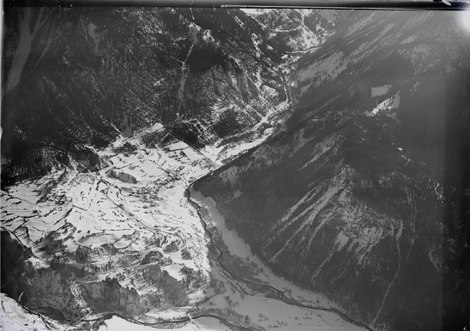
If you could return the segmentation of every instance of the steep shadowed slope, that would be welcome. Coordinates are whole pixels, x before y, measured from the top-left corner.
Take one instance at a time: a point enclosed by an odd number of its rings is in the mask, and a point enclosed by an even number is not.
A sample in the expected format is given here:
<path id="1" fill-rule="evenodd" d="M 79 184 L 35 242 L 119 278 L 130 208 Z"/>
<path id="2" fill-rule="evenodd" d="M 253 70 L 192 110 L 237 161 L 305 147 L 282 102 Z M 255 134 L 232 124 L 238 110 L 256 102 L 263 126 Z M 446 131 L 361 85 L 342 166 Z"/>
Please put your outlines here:
<path id="1" fill-rule="evenodd" d="M 255 19 L 238 9 L 233 10 L 150 8 L 6 8 L 3 66 L 2 111 L 3 138 L 2 143 L 2 185 L 8 185 L 20 178 L 43 174 L 53 167 L 62 164 L 68 164 L 70 156 L 86 168 L 95 169 L 100 165 L 91 147 L 104 147 L 119 134 L 130 136 L 136 130 L 161 122 L 177 137 L 196 147 L 242 132 L 259 122 L 265 114 L 287 99 L 286 91 L 287 75 L 281 72 L 280 65 L 285 63 L 283 56 L 295 50 L 296 44 L 290 45 L 291 40 L 303 37 L 295 35 L 281 39 Z M 317 25 L 307 29 L 320 29 L 324 40 L 329 21 L 311 12 L 309 17 L 317 17 Z M 288 16 L 288 11 L 278 11 L 279 16 Z"/>
<path id="2" fill-rule="evenodd" d="M 409 330 L 432 330 L 461 328 L 468 322 L 468 259 L 469 228 L 465 221 L 468 217 L 469 193 L 468 171 L 470 88 L 470 35 L 459 26 L 455 15 L 450 13 L 386 12 L 354 12 L 338 24 L 336 34 L 316 52 L 308 54 L 300 61 L 295 79 L 297 86 L 297 105 L 284 130 L 259 147 L 197 183 L 195 188 L 215 200 L 226 220 L 275 271 L 304 286 L 327 295 L 339 304 L 349 314 L 378 329 Z"/>

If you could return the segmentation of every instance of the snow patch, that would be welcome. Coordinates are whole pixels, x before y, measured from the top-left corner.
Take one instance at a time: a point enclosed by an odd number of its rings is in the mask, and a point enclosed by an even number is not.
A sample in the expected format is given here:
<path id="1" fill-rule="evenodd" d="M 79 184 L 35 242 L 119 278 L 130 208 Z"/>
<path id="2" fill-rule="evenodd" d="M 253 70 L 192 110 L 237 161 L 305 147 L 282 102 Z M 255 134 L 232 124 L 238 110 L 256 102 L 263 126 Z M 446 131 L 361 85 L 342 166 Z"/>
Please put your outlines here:
<path id="1" fill-rule="evenodd" d="M 234 192 L 233 199 L 236 199 L 240 197 L 242 193 L 240 190 L 237 190 Z"/>
<path id="2" fill-rule="evenodd" d="M 55 330 L 66 330 L 65 326 L 60 326 L 54 321 L 46 317 L 39 314 L 33 314 L 27 311 L 14 300 L 9 297 L 4 293 L 0 293 L 0 297 L 2 309 L 0 309 L 0 330 L 11 331 L 48 331 L 52 329 Z"/>
<path id="3" fill-rule="evenodd" d="M 385 85 L 371 88 L 371 97 L 373 98 L 378 96 L 382 96 L 389 92 L 390 88 L 391 90 L 392 85 L 388 84 L 389 85 Z"/>
<path id="4" fill-rule="evenodd" d="M 297 75 L 297 79 L 301 84 L 308 81 L 316 87 L 320 85 L 322 82 L 331 80 L 335 78 L 344 71 L 347 67 L 347 61 L 344 56 L 344 52 L 335 52 L 326 58 L 315 61 L 306 67 L 300 70 Z M 303 86 L 302 89 L 301 94 L 305 93 L 310 88 L 310 84 Z"/>
<path id="5" fill-rule="evenodd" d="M 126 320 L 118 316 L 114 316 L 109 319 L 102 323 L 102 324 L 98 330 L 101 331 L 130 331 L 128 330 L 137 331 L 166 331 L 170 329 L 167 327 L 161 327 L 161 328 L 153 326 L 133 323 Z M 214 318 L 199 318 L 201 319 L 193 320 L 184 326 L 178 327 L 171 327 L 171 330 L 186 331 L 195 331 L 199 330 L 216 331 L 224 330 L 226 328 L 221 322 Z"/>
<path id="6" fill-rule="evenodd" d="M 240 238 L 236 232 L 228 229 L 226 225 L 224 217 L 218 212 L 216 203 L 211 197 L 206 197 L 199 192 L 191 188 L 190 194 L 192 199 L 198 203 L 204 205 L 208 212 L 211 220 L 217 224 L 216 225 L 220 232 L 224 243 L 226 244 L 232 254 L 245 258 L 253 255 L 249 246 L 242 238 Z"/>
<path id="7" fill-rule="evenodd" d="M 366 114 L 368 117 L 372 117 L 376 116 L 380 113 L 382 113 L 392 118 L 396 118 L 396 114 L 392 112 L 394 109 L 398 109 L 400 105 L 400 94 L 398 91 L 398 93 L 391 97 L 383 101 L 379 104 L 370 112 Z"/>

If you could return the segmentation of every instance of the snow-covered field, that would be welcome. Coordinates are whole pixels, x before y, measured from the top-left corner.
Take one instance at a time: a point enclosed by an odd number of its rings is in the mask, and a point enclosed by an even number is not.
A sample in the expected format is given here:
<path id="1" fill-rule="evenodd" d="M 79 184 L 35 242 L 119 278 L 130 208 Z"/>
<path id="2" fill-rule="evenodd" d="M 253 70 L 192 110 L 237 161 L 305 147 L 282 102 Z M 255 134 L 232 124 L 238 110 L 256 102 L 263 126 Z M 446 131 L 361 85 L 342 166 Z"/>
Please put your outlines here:
<path id="1" fill-rule="evenodd" d="M 37 267 L 46 267 L 53 258 L 59 257 L 68 259 L 65 255 L 74 253 L 79 249 L 86 249 L 89 255 L 86 263 L 98 269 L 98 281 L 109 277 L 118 279 L 121 286 L 135 288 L 140 295 L 153 290 L 135 270 L 145 256 L 150 252 L 164 260 L 162 268 L 178 281 L 183 279 L 182 268 L 188 268 L 199 272 L 202 279 L 208 279 L 210 269 L 206 237 L 199 218 L 185 196 L 185 191 L 190 182 L 211 170 L 213 166 L 209 160 L 182 142 L 177 142 L 161 148 L 146 149 L 137 134 L 135 138 L 119 140 L 99 154 L 106 166 L 97 173 L 82 173 L 72 170 L 59 170 L 38 180 L 24 182 L 1 192 L 2 208 L 2 227 L 15 234 L 35 255 L 31 262 Z M 54 240 L 62 242 L 64 250 L 50 254 L 44 252 L 45 237 L 52 233 Z M 132 144 L 137 149 L 130 153 L 117 153 L 113 150 L 125 143 Z M 190 292 L 190 302 L 200 301 L 203 297 L 201 288 Z M 105 248 L 112 247 L 115 253 L 108 253 Z M 119 176 L 110 176 L 110 171 L 114 171 Z M 153 313 L 152 317 L 158 317 L 158 313 Z"/>

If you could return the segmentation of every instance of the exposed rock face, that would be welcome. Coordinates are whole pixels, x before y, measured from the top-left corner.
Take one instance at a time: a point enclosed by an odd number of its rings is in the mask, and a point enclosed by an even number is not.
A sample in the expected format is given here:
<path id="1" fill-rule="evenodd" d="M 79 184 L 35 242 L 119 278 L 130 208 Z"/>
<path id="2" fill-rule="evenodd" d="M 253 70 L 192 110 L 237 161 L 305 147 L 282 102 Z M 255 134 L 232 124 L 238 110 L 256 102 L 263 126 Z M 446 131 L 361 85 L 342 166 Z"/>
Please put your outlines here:
<path id="1" fill-rule="evenodd" d="M 213 198 L 227 221 L 275 271 L 304 286 L 327 295 L 341 305 L 347 313 L 378 329 L 409 330 L 439 330 L 443 328 L 461 328 L 468 322 L 468 270 L 459 262 L 468 257 L 469 228 L 464 219 L 468 204 L 468 181 L 464 175 L 467 167 L 470 98 L 468 86 L 470 69 L 468 58 L 470 43 L 468 36 L 457 24 L 455 17 L 448 13 L 353 13 L 336 25 L 337 33 L 315 53 L 307 55 L 300 61 L 296 75 L 297 105 L 283 132 L 278 133 L 260 147 L 197 183 L 196 189 Z"/>
<path id="2" fill-rule="evenodd" d="M 61 320 L 65 319 L 72 320 L 80 316 L 80 310 L 78 305 L 75 301 L 69 285 L 65 278 L 58 272 L 52 268 L 49 268 L 36 270 L 29 259 L 32 257 L 31 251 L 22 246 L 19 241 L 6 231 L 2 231 L 2 258 L 1 262 L 2 272 L 2 291 L 18 301 L 27 307 Z M 74 275 L 73 271 L 69 269 L 69 276 Z"/>
<path id="3" fill-rule="evenodd" d="M 122 287 L 117 279 L 109 277 L 101 281 L 97 280 L 96 271 L 84 265 L 77 265 L 70 263 L 62 263 L 57 260 L 53 260 L 48 267 L 37 268 L 32 265 L 31 258 L 35 258 L 29 249 L 25 248 L 10 232 L 2 231 L 2 291 L 25 306 L 31 309 L 61 321 L 76 323 L 84 316 L 89 313 L 115 313 L 131 317 L 140 315 L 163 304 L 185 305 L 189 302 L 183 285 L 173 278 L 157 264 L 148 264 L 154 261 L 147 261 L 145 266 L 139 267 L 137 273 L 142 273 L 142 281 L 147 283 L 153 287 L 154 291 L 150 293 L 140 294 L 134 288 Z M 47 254 L 49 249 L 54 253 L 60 250 L 56 241 L 50 239 L 42 245 L 48 246 L 44 250 Z M 81 263 L 85 262 L 83 257 L 88 255 L 85 248 L 79 248 L 75 253 L 75 258 Z"/>
<path id="4" fill-rule="evenodd" d="M 1 259 L 2 265 L 1 274 L 2 282 L 1 286 L 2 292 L 7 293 L 11 298 L 19 299 L 20 296 L 23 290 L 21 284 L 17 281 L 21 279 L 21 274 L 30 267 L 25 261 L 31 256 L 31 252 L 12 237 L 10 233 L 2 230 L 1 235 Z"/>
<path id="5" fill-rule="evenodd" d="M 103 312 L 107 313 L 112 312 L 120 313 L 125 312 L 130 316 L 133 316 L 141 314 L 146 311 L 146 305 L 141 302 L 139 295 L 135 289 L 122 288 L 116 279 L 107 278 L 106 280 L 98 282 L 82 284 L 82 296 L 89 304 L 95 312 Z M 160 303 L 157 295 L 156 294 L 150 302 L 153 305 L 158 306 Z"/>

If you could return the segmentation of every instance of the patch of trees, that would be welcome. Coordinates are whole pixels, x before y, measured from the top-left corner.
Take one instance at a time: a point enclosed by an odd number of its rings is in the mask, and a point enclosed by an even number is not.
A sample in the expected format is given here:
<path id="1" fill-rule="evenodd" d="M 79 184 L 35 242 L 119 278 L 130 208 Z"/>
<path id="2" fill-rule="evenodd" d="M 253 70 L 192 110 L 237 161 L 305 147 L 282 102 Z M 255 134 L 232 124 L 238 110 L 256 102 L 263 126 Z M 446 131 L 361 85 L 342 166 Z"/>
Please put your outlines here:
<path id="1" fill-rule="evenodd" d="M 241 130 L 242 126 L 238 119 L 238 115 L 236 111 L 231 109 L 222 113 L 217 123 L 213 127 L 213 129 L 217 135 L 221 137 L 225 137 L 233 134 Z"/>
<path id="2" fill-rule="evenodd" d="M 125 142 L 123 145 L 118 147 L 114 148 L 114 152 L 117 153 L 122 153 L 126 155 L 134 153 L 137 149 L 138 148 L 134 145 L 128 142 Z"/>
<path id="3" fill-rule="evenodd" d="M 141 262 L 141 265 L 150 264 L 148 263 L 162 262 L 163 255 L 161 252 L 157 251 L 149 251 L 144 257 Z"/>
<path id="4" fill-rule="evenodd" d="M 167 300 L 172 304 L 176 306 L 183 306 L 188 304 L 189 300 L 187 295 L 182 284 L 174 278 L 169 275 L 167 271 L 161 269 L 160 265 L 154 264 L 150 265 L 144 269 L 143 274 L 144 279 L 151 282 L 156 285 L 160 289 L 162 290 Z"/>

